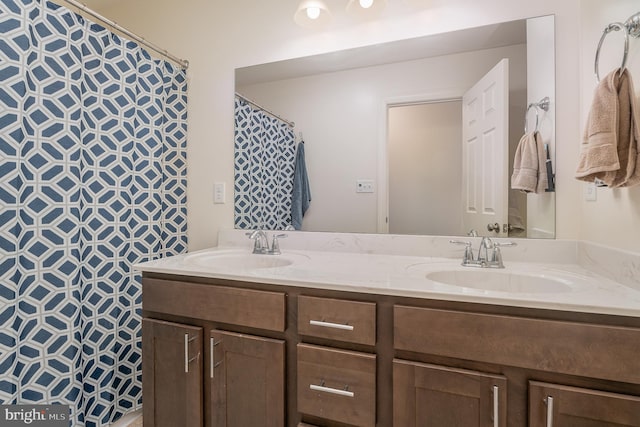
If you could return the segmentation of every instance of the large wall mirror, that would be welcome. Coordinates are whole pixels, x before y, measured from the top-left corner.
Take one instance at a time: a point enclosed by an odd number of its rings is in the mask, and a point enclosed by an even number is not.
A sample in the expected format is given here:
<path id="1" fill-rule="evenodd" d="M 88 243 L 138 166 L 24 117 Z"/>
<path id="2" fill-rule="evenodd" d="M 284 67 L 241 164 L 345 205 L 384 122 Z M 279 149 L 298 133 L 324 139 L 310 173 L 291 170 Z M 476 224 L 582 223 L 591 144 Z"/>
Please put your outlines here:
<path id="1" fill-rule="evenodd" d="M 285 228 L 291 181 L 277 179 L 291 173 L 297 145 L 303 142 L 312 201 L 302 221 L 302 230 L 309 231 L 442 235 L 464 235 L 475 232 L 480 236 L 555 238 L 555 194 L 552 184 L 535 193 L 512 189 L 510 183 L 516 149 L 522 136 L 537 129 L 548 159 L 539 172 L 546 175 L 546 164 L 551 165 L 550 174 L 555 171 L 555 76 L 554 16 L 544 16 L 475 28 L 236 69 L 236 146 L 235 207 L 237 228 Z M 261 129 L 263 133 L 278 134 L 286 142 L 279 148 L 268 144 L 258 149 L 249 143 L 258 138 L 245 132 L 256 125 L 238 107 L 244 105 L 263 112 L 280 124 Z M 238 221 L 269 205 L 278 207 L 285 219 L 253 223 Z M 257 151 L 271 153 L 270 160 L 258 159 Z M 549 104 L 536 106 L 544 97 Z"/>

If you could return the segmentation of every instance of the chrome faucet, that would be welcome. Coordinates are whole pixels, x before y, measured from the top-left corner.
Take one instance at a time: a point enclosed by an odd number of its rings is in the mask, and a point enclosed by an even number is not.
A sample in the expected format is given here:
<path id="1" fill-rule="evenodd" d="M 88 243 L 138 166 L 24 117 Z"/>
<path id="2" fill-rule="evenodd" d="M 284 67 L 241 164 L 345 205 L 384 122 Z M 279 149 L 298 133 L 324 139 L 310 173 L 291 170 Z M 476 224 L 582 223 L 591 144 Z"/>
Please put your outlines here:
<path id="1" fill-rule="evenodd" d="M 251 233 L 247 233 L 249 239 L 254 240 L 253 254 L 265 254 L 269 251 L 269 247 L 267 235 L 263 230 L 257 229 Z"/>
<path id="2" fill-rule="evenodd" d="M 490 237 L 482 237 L 482 239 L 479 246 L 477 258 L 474 258 L 472 247 L 472 243 L 469 241 L 464 241 L 450 240 L 450 243 L 455 244 L 465 245 L 465 249 L 462 262 L 462 266 L 469 267 L 492 268 L 504 268 L 504 266 L 500 247 L 507 246 L 516 246 L 517 244 L 513 242 L 494 242 Z"/>
<path id="3" fill-rule="evenodd" d="M 478 251 L 477 260 L 480 264 L 484 262 L 488 264 L 490 262 L 495 261 L 495 252 L 497 248 L 489 237 L 482 237 L 479 247 Z"/>
<path id="4" fill-rule="evenodd" d="M 275 234 L 273 235 L 271 247 L 269 245 L 267 234 L 262 230 L 259 229 L 247 234 L 251 240 L 254 240 L 253 254 L 281 255 L 278 239 L 287 237 L 287 234 Z"/>

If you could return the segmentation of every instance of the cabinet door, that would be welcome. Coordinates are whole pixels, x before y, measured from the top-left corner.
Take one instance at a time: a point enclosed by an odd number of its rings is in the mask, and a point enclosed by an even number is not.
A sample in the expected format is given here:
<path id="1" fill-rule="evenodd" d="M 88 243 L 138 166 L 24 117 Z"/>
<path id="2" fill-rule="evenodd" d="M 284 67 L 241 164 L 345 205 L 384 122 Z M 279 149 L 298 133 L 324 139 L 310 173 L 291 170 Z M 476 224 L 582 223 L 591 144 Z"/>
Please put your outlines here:
<path id="1" fill-rule="evenodd" d="M 143 417 L 145 427 L 173 427 L 177 426 L 192 427 L 201 427 L 203 419 L 202 414 L 202 375 L 202 328 L 145 318 L 142 325 L 143 331 Z"/>
<path id="2" fill-rule="evenodd" d="M 580 388 L 530 381 L 529 386 L 529 427 L 536 427 L 601 427 L 640 426 L 640 397 L 605 392 L 589 389 Z"/>
<path id="3" fill-rule="evenodd" d="M 217 427 L 283 427 L 285 423 L 285 341 L 216 330 L 210 332 L 209 378 L 211 386 L 211 408 L 212 426 Z"/>
<path id="4" fill-rule="evenodd" d="M 394 426 L 411 427 L 443 427 L 472 427 L 476 426 L 499 427 L 506 427 L 507 381 L 505 377 L 472 371 L 406 361 L 396 359 L 393 363 L 393 414 Z"/>

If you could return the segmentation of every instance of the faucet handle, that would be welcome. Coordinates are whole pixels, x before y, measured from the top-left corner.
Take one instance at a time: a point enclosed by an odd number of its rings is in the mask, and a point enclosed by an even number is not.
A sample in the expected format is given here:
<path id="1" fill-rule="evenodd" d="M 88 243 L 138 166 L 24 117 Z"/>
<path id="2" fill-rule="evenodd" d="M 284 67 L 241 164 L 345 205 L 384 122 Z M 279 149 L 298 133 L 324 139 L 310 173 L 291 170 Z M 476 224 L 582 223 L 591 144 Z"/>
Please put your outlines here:
<path id="1" fill-rule="evenodd" d="M 281 254 L 280 248 L 279 247 L 279 243 L 278 239 L 281 238 L 285 238 L 289 236 L 286 234 L 274 234 L 273 237 L 270 253 L 274 255 L 278 255 Z"/>
<path id="2" fill-rule="evenodd" d="M 462 264 L 465 265 L 469 264 L 469 263 L 474 261 L 474 257 L 472 249 L 472 242 L 469 241 L 451 240 L 450 239 L 449 243 L 459 245 L 465 245 L 465 249 L 463 257 L 463 261 Z"/>
<path id="3" fill-rule="evenodd" d="M 497 247 L 510 247 L 517 246 L 517 243 L 513 242 L 494 242 L 494 246 Z"/>
<path id="4" fill-rule="evenodd" d="M 504 268 L 503 260 L 501 252 L 499 247 L 510 247 L 517 246 L 517 243 L 513 242 L 494 242 L 494 247 L 492 255 L 492 259 L 491 261 L 495 264 L 497 268 Z"/>

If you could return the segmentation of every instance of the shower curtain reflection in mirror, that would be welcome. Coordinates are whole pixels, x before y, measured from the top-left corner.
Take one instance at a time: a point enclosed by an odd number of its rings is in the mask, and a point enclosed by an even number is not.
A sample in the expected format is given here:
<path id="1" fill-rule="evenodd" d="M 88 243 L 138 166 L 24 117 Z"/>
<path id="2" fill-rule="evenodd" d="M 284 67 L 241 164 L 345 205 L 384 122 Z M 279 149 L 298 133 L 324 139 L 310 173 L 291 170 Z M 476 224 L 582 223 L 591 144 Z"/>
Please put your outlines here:
<path id="1" fill-rule="evenodd" d="M 291 226 L 292 197 L 296 147 L 295 135 L 291 125 L 258 108 L 237 95 L 235 99 L 234 188 L 234 220 L 236 229 L 251 229 L 282 230 Z"/>

